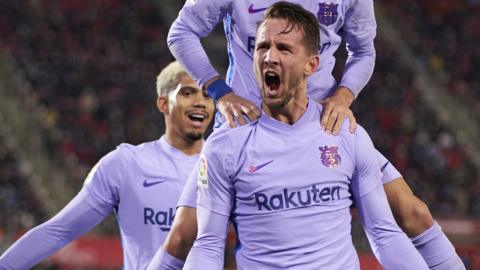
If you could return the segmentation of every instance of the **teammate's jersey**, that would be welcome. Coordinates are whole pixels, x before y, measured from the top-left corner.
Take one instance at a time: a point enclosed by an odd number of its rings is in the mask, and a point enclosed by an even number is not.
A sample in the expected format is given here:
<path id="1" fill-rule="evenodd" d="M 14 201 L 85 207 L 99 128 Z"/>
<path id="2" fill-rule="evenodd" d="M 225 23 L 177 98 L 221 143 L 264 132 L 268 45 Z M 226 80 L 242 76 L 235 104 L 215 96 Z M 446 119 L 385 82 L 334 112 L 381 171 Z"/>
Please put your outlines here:
<path id="1" fill-rule="evenodd" d="M 209 34 L 218 23 L 223 19 L 230 63 L 226 80 L 233 89 L 235 93 L 259 105 L 261 97 L 253 72 L 253 56 L 257 23 L 263 18 L 265 9 L 277 1 L 269 0 L 247 0 L 243 1 L 225 0 L 189 0 L 181 10 L 177 19 L 171 27 L 168 40 L 171 51 L 201 86 L 208 80 L 218 74 L 211 65 L 198 39 Z M 316 100 L 326 97 L 337 85 L 332 73 L 335 62 L 334 54 L 344 38 L 349 54 L 342 79 L 340 85 L 348 87 L 356 96 L 367 83 L 373 71 L 375 59 L 375 52 L 373 42 L 376 32 L 376 25 L 372 0 L 297 0 L 292 2 L 297 3 L 313 13 L 318 19 L 320 27 L 320 42 L 319 46 L 320 66 L 316 73 L 309 77 L 307 87 L 309 96 Z"/>
<path id="2" fill-rule="evenodd" d="M 198 155 L 187 156 L 177 149 L 173 147 L 163 137 L 156 141 L 145 143 L 138 146 L 123 144 L 100 160 L 90 172 L 81 191 L 56 215 L 44 223 L 34 228 L 24 235 L 9 248 L 0 258 L 0 269 L 29 269 L 55 252 L 62 247 L 88 231 L 100 222 L 114 210 L 116 214 L 120 229 L 124 256 L 124 269 L 145 269 L 157 250 L 163 243 L 171 227 L 178 198 L 188 176 L 198 158 Z"/>
<path id="3" fill-rule="evenodd" d="M 104 157 L 90 174 L 84 186 L 90 196 L 87 201 L 94 208 L 103 213 L 108 213 L 115 210 L 120 229 L 124 255 L 124 265 L 126 269 L 145 269 L 157 250 L 164 241 L 171 227 L 174 217 L 177 202 L 189 174 L 198 158 L 198 155 L 188 156 L 172 146 L 163 138 L 136 146 L 122 144 L 114 151 Z"/>
<path id="4" fill-rule="evenodd" d="M 321 111 L 320 105 L 310 102 L 307 111 L 295 124 L 291 125 L 279 122 L 264 114 L 258 121 L 230 130 L 218 130 L 211 135 L 197 166 L 198 173 L 196 177 L 199 191 L 198 205 L 218 214 L 230 217 L 236 227 L 240 245 L 237 251 L 237 265 L 242 269 L 359 269 L 359 260 L 351 240 L 351 221 L 350 206 L 354 197 L 359 198 L 381 185 L 381 174 L 375 151 L 369 137 L 360 126 L 354 134 L 348 133 L 346 125 L 339 136 L 328 135 L 321 129 L 318 123 Z"/>

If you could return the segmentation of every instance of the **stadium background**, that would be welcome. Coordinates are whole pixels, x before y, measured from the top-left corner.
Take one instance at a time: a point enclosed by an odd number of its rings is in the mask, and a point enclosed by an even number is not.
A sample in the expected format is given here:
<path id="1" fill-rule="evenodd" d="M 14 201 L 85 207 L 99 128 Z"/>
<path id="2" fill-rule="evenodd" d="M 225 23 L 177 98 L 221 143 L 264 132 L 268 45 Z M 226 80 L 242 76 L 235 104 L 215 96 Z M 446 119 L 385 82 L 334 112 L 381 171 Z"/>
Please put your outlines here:
<path id="1" fill-rule="evenodd" d="M 181 0 L 24 0 L 16 1 L 0 0 L 0 253 L 23 233 L 59 211 L 79 190 L 90 167 L 101 157 L 121 142 L 138 143 L 158 138 L 162 133 L 162 118 L 155 108 L 155 78 L 158 72 L 173 59 L 166 45 L 168 28 L 183 4 Z M 415 193 L 427 204 L 453 242 L 469 269 L 480 269 L 480 121 L 480 9 L 480 1 L 476 0 L 376 0 L 375 4 L 378 27 L 376 42 L 377 56 L 375 73 L 353 107 L 358 120 L 369 132 L 377 146 L 405 176 Z M 116 221 L 111 217 L 90 233 L 68 246 L 35 269 L 118 269 L 122 263 Z M 216 67 L 223 72 L 228 64 L 222 30 L 219 26 L 204 42 Z M 355 223 L 353 235 L 366 269 L 378 269 L 370 264 L 371 256 L 361 228 Z M 338 53 L 338 64 L 346 57 L 342 48 Z M 232 267 L 232 255 L 229 249 L 226 265 Z"/>

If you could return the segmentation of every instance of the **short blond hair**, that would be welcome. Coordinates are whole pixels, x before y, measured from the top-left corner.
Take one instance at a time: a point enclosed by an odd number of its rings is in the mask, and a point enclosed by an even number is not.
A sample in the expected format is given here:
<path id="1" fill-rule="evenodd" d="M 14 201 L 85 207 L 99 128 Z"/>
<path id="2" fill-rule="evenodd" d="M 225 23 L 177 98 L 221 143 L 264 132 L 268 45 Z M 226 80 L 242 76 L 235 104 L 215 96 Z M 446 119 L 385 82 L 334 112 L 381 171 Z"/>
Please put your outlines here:
<path id="1" fill-rule="evenodd" d="M 167 96 L 177 87 L 181 80 L 183 76 L 189 76 L 188 74 L 178 61 L 174 61 L 165 67 L 160 73 L 157 77 L 156 86 L 157 94 L 160 98 L 160 96 Z"/>

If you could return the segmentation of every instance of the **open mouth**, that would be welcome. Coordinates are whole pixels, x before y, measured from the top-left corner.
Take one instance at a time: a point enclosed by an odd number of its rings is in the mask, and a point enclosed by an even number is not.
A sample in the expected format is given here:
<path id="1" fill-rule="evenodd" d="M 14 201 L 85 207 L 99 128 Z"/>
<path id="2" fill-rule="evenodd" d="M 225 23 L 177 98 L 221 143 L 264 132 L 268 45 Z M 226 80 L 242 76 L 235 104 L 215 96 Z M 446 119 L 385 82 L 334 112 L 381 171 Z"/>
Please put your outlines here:
<path id="1" fill-rule="evenodd" d="M 265 83 L 267 87 L 271 90 L 276 90 L 279 88 L 280 82 L 280 76 L 276 73 L 272 71 L 269 71 L 265 73 L 264 78 Z"/>
<path id="2" fill-rule="evenodd" d="M 207 115 L 203 113 L 199 113 L 193 112 L 187 115 L 190 120 L 192 121 L 201 123 L 207 119 Z"/>

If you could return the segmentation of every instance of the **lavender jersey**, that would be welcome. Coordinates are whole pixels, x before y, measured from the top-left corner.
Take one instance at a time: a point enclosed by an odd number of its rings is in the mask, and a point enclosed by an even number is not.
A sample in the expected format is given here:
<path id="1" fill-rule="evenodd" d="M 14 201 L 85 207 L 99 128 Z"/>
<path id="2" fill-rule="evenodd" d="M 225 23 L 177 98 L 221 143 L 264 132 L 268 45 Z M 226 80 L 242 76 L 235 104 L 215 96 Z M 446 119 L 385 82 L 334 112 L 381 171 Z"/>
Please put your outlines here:
<path id="1" fill-rule="evenodd" d="M 197 181 L 196 177 L 190 176 L 181 194 L 180 198 L 178 202 L 177 207 L 185 207 L 196 208 L 197 202 Z M 377 153 L 377 162 L 381 169 L 382 175 L 382 183 L 387 183 L 393 180 L 397 179 L 402 176 L 391 163 L 379 152 L 375 149 Z M 192 170 L 193 175 L 197 169 L 196 166 L 193 172 Z"/>
<path id="2" fill-rule="evenodd" d="M 163 243 L 171 227 L 175 212 L 175 208 L 181 191 L 190 172 L 198 158 L 198 155 L 187 156 L 177 149 L 168 144 L 164 137 L 158 140 L 135 146 L 127 144 L 122 144 L 104 157 L 100 161 L 91 171 L 86 180 L 83 188 L 75 198 L 53 218 L 31 230 L 7 250 L 0 259 L 0 269 L 28 269 L 54 252 L 92 228 L 113 211 L 115 211 L 120 228 L 124 257 L 124 269 L 145 269 L 157 250 Z"/>
<path id="3" fill-rule="evenodd" d="M 171 28 L 168 39 L 169 47 L 176 58 L 189 72 L 196 81 L 201 85 L 218 74 L 211 65 L 199 41 L 199 37 L 206 37 L 218 23 L 223 19 L 230 63 L 226 80 L 236 94 L 254 102 L 257 106 L 261 104 L 261 99 L 253 71 L 253 56 L 257 23 L 263 18 L 265 9 L 277 1 L 269 0 L 247 0 L 243 1 L 225 0 L 188 0 L 185 4 Z M 326 97 L 336 88 L 337 83 L 332 74 L 335 63 L 334 53 L 341 43 L 342 39 L 346 41 L 348 53 L 344 74 L 339 85 L 348 87 L 356 96 L 366 84 L 370 78 L 373 71 L 375 59 L 375 51 L 373 41 L 376 34 L 376 24 L 372 0 L 296 0 L 291 2 L 298 3 L 317 16 L 319 22 L 321 43 L 319 44 L 320 66 L 316 72 L 308 79 L 308 93 L 315 101 Z"/>
<path id="4" fill-rule="evenodd" d="M 374 242 L 390 238 L 387 234 L 400 236 L 386 246 L 398 245 L 412 253 L 421 266 L 426 266 L 408 239 L 396 225 L 388 206 L 381 183 L 381 174 L 376 153 L 368 135 L 360 126 L 354 134 L 349 133 L 345 124 L 339 136 L 327 135 L 318 124 L 321 112 L 321 106 L 310 102 L 306 113 L 293 125 L 281 123 L 264 114 L 258 121 L 233 129 L 222 128 L 212 134 L 208 140 L 197 165 L 198 203 L 199 213 L 206 209 L 211 217 L 198 216 L 199 236 L 187 260 L 186 269 L 217 269 L 210 265 L 204 266 L 216 256 L 206 256 L 206 261 L 201 259 L 211 247 L 202 251 L 202 243 L 220 233 L 204 231 L 204 227 L 215 226 L 203 223 L 221 216 L 228 217 L 236 226 L 239 246 L 236 255 L 238 269 L 359 269 L 359 260 L 351 240 L 351 221 L 350 206 L 354 198 L 363 210 L 364 201 L 359 200 L 374 190 L 382 195 L 373 204 L 380 204 L 383 212 L 375 216 L 371 201 L 368 210 L 370 216 L 385 218 L 379 223 L 392 225 L 379 237 L 374 227 L 380 225 L 371 221 L 364 225 L 369 235 L 376 234 Z M 392 255 L 379 253 L 381 259 Z"/>
<path id="5" fill-rule="evenodd" d="M 163 137 L 159 140 L 135 146 L 124 144 L 120 145 L 115 151 L 104 157 L 92 175 L 86 182 L 84 187 L 90 195 L 89 203 L 98 211 L 107 213 L 115 209 L 120 228 L 124 255 L 125 269 L 145 269 L 157 250 L 164 241 L 171 227 L 174 217 L 176 204 L 190 172 L 198 158 L 198 155 L 188 156 L 172 146 Z"/>

